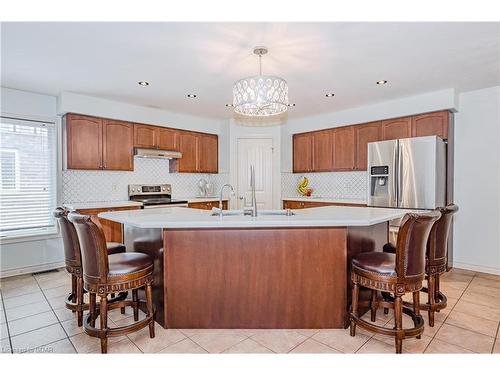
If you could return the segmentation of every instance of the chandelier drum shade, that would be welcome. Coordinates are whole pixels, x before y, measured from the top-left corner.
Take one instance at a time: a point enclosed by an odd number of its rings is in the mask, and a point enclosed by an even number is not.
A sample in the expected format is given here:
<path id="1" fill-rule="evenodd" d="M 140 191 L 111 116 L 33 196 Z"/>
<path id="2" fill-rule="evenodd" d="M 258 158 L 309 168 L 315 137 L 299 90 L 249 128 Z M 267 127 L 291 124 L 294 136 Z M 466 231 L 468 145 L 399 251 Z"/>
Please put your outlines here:
<path id="1" fill-rule="evenodd" d="M 262 75 L 262 55 L 267 54 L 267 49 L 263 47 L 256 47 L 253 52 L 259 56 L 260 68 L 260 75 L 249 77 L 238 80 L 233 87 L 233 99 L 234 111 L 239 114 L 247 116 L 255 116 L 260 117 L 271 116 L 281 114 L 288 110 L 288 86 L 286 81 L 282 77 Z"/>

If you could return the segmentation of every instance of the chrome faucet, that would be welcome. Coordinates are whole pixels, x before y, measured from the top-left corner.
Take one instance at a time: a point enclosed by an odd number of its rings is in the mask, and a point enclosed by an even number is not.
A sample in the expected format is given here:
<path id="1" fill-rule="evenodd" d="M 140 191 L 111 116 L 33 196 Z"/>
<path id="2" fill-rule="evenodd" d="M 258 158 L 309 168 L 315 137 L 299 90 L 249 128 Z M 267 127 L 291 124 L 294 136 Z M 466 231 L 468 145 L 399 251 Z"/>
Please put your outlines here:
<path id="1" fill-rule="evenodd" d="M 220 191 L 219 202 L 219 216 L 222 217 L 223 215 L 223 206 L 222 202 L 223 196 L 223 192 L 225 187 L 229 187 L 231 190 L 231 194 L 234 194 L 234 188 L 229 184 L 225 184 L 221 187 Z M 229 198 L 230 200 L 230 195 Z"/>
<path id="2" fill-rule="evenodd" d="M 255 168 L 252 164 L 250 167 L 250 182 L 251 188 L 252 206 L 244 209 L 244 214 L 249 214 L 253 217 L 257 217 L 257 202 L 256 197 L 255 176 Z"/>

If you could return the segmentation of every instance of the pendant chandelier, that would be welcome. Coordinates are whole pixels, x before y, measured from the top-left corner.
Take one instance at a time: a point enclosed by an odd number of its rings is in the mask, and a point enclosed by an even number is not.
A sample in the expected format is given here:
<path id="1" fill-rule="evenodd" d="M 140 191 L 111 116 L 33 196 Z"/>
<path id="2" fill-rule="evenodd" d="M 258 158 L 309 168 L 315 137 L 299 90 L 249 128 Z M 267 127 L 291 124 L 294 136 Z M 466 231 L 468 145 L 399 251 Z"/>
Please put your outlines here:
<path id="1" fill-rule="evenodd" d="M 262 75 L 262 56 L 268 52 L 267 48 L 263 47 L 255 47 L 253 52 L 259 57 L 259 75 L 241 79 L 236 82 L 233 87 L 233 103 L 235 112 L 242 115 L 256 117 L 263 117 L 281 114 L 286 112 L 288 108 L 288 86 L 286 81 L 280 77 L 272 76 Z"/>

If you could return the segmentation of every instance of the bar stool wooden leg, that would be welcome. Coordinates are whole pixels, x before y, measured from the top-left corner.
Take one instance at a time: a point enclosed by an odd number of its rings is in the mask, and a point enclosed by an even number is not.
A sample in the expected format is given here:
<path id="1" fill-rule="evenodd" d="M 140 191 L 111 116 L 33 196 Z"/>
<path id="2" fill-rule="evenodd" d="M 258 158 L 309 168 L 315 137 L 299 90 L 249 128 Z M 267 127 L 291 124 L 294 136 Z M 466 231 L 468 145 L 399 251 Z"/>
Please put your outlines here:
<path id="1" fill-rule="evenodd" d="M 78 327 L 81 327 L 83 323 L 83 311 L 84 299 L 83 301 L 84 295 L 83 278 L 84 277 L 80 276 L 76 278 L 77 283 L 76 288 L 76 297 L 78 306 L 77 317 L 77 323 Z"/>
<path id="2" fill-rule="evenodd" d="M 434 310 L 436 292 L 435 285 L 435 276 L 431 275 L 429 275 L 428 280 L 428 298 L 429 308 L 428 312 L 429 322 L 429 326 L 434 327 L 434 323 L 435 319 Z"/>
<path id="3" fill-rule="evenodd" d="M 91 327 L 95 327 L 95 322 L 96 298 L 96 294 L 94 293 L 89 292 L 89 307 L 90 321 L 90 325 Z"/>
<path id="4" fill-rule="evenodd" d="M 148 315 L 149 316 L 154 314 L 153 306 L 152 291 L 152 287 L 150 283 L 148 285 L 147 283 L 145 287 L 146 291 L 146 301 L 147 305 Z M 154 338 L 155 337 L 154 326 L 154 318 L 149 324 L 149 328 L 150 338 Z"/>
<path id="5" fill-rule="evenodd" d="M 413 306 L 414 312 L 417 317 L 420 316 L 420 293 L 418 290 L 417 292 L 413 292 Z M 416 336 L 417 339 L 421 339 L 421 335 L 417 335 L 419 336 Z M 415 327 L 417 326 L 417 321 L 415 320 L 414 319 Z"/>
<path id="6" fill-rule="evenodd" d="M 376 317 L 377 305 L 376 307 L 377 301 L 377 292 L 376 290 L 372 290 L 371 293 L 371 300 L 370 304 L 371 316 L 371 321 L 374 322 L 376 321 Z"/>
<path id="7" fill-rule="evenodd" d="M 105 294 L 100 294 L 100 330 L 104 330 L 104 333 L 105 337 L 101 337 L 100 339 L 101 343 L 101 353 L 107 353 L 107 345 L 108 341 L 107 334 L 106 329 L 107 331 L 107 315 L 108 311 L 107 300 L 107 295 Z"/>
<path id="8" fill-rule="evenodd" d="M 396 333 L 395 339 L 396 351 L 397 354 L 402 353 L 402 341 L 403 337 L 400 336 L 405 333 L 402 330 L 402 299 L 400 295 L 395 295 L 394 306 L 395 325 Z"/>
<path id="9" fill-rule="evenodd" d="M 435 283 L 434 281 L 435 287 L 435 299 L 439 299 L 440 287 L 440 274 L 436 274 L 438 275 L 435 275 Z M 440 310 L 438 309 L 436 309 L 436 312 L 440 312 Z"/>
<path id="10" fill-rule="evenodd" d="M 132 292 L 133 307 L 133 311 L 134 321 L 138 321 L 139 312 L 138 305 L 138 289 L 133 289 Z"/>
<path id="11" fill-rule="evenodd" d="M 71 301 L 72 303 L 76 303 L 77 301 L 77 279 L 75 275 L 71 275 L 72 288 Z"/>
<path id="12" fill-rule="evenodd" d="M 358 305 L 359 291 L 359 287 L 357 283 L 353 283 L 352 288 L 352 305 L 351 303 L 352 309 L 352 314 L 357 317 L 358 315 Z M 356 325 L 355 321 L 351 318 L 350 327 L 350 336 L 355 336 Z"/>

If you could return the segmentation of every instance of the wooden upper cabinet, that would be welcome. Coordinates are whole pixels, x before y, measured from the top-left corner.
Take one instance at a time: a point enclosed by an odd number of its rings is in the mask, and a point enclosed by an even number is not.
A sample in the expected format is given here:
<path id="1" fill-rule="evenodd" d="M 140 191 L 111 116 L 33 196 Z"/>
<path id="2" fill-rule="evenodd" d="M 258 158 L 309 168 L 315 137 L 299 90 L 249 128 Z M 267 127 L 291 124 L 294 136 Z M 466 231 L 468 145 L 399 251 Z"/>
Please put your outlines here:
<path id="1" fill-rule="evenodd" d="M 102 168 L 102 129 L 103 123 L 102 119 L 93 117 L 73 114 L 68 114 L 65 117 L 67 152 L 67 169 L 84 169 L 93 170 Z"/>
<path id="2" fill-rule="evenodd" d="M 157 148 L 164 150 L 178 150 L 177 140 L 177 136 L 178 132 L 173 129 L 157 127 Z"/>
<path id="3" fill-rule="evenodd" d="M 134 147 L 150 148 L 166 150 L 177 150 L 177 130 L 163 127 L 139 124 L 134 124 Z"/>
<path id="4" fill-rule="evenodd" d="M 437 135 L 443 139 L 448 139 L 449 111 L 440 111 L 414 116 L 412 118 L 412 136 L 417 137 L 433 135 Z"/>
<path id="5" fill-rule="evenodd" d="M 134 124 L 134 147 L 151 148 L 156 148 L 158 143 L 158 136 L 157 132 L 156 127 L 152 126 L 139 124 Z"/>
<path id="6" fill-rule="evenodd" d="M 110 170 L 114 170 L 133 171 L 133 157 L 134 135 L 134 127 L 132 123 L 113 120 L 103 120 L 103 169 Z"/>
<path id="7" fill-rule="evenodd" d="M 407 117 L 403 118 L 400 118 L 382 121 L 381 128 L 382 126 L 382 139 L 385 140 L 408 138 L 412 137 L 412 117 Z"/>
<path id="8" fill-rule="evenodd" d="M 325 171 L 332 171 L 334 167 L 333 144 L 333 130 L 324 130 L 312 133 L 312 171 L 318 172 Z"/>
<path id="9" fill-rule="evenodd" d="M 312 171 L 312 159 L 313 135 L 310 133 L 305 133 L 301 134 L 297 134 L 293 135 L 293 173 L 304 172 L 308 172 Z"/>
<path id="10" fill-rule="evenodd" d="M 382 140 L 381 122 L 374 122 L 355 126 L 354 125 L 356 146 L 355 149 L 356 156 L 355 158 L 356 162 L 355 166 L 355 170 L 367 170 L 367 144 L 371 142 L 376 142 Z"/>
<path id="11" fill-rule="evenodd" d="M 198 141 L 198 166 L 197 171 L 204 173 L 218 173 L 218 137 L 215 135 L 208 135 L 200 134 Z"/>
<path id="12" fill-rule="evenodd" d="M 198 169 L 198 137 L 195 133 L 185 132 L 184 131 L 179 133 L 178 137 L 179 145 L 179 150 L 182 154 L 182 158 L 176 160 L 173 164 L 172 161 L 170 165 L 177 164 L 176 172 L 196 172 Z"/>
<path id="13" fill-rule="evenodd" d="M 344 171 L 351 170 L 355 169 L 355 133 L 353 125 L 348 127 L 338 128 L 334 129 L 334 148 L 334 158 L 333 156 L 334 164 L 334 170 L 340 171 Z"/>

